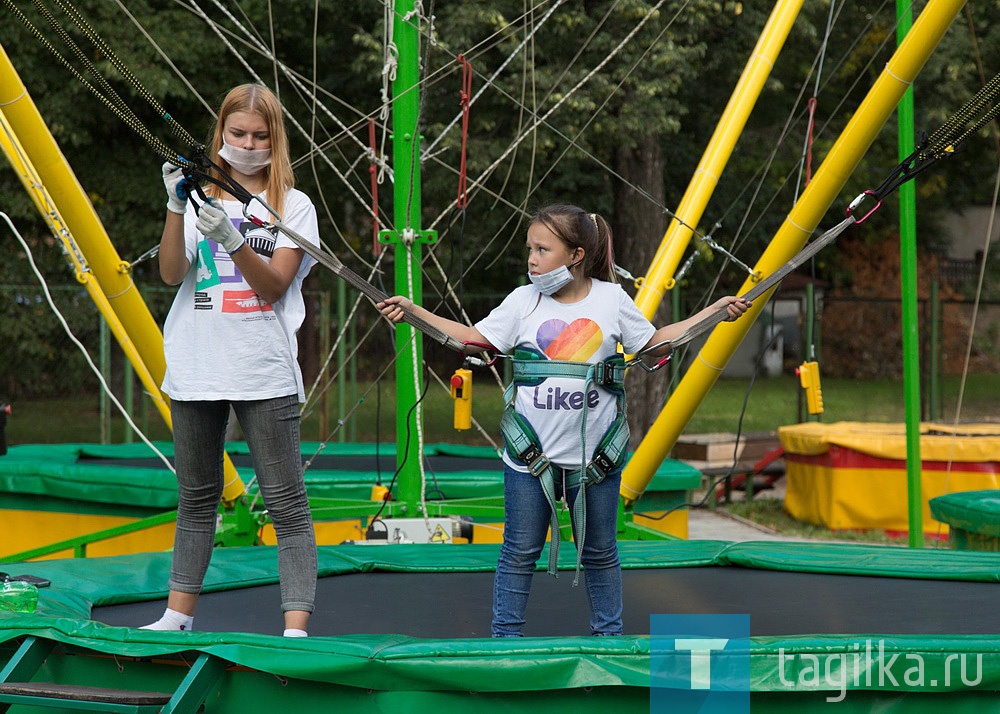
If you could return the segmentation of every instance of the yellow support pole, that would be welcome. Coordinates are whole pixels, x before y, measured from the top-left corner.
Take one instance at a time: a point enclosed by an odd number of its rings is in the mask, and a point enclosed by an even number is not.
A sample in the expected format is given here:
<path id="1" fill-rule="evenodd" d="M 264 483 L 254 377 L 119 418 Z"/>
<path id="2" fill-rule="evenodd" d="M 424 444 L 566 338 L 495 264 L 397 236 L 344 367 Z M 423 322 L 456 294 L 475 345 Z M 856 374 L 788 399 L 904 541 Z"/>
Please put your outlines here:
<path id="1" fill-rule="evenodd" d="M 162 334 L 132 279 L 127 262 L 120 258 L 85 192 L 62 153 L 4 49 L 0 43 L 0 108 L 12 133 L 18 140 L 38 179 L 45 188 L 69 233 L 74 236 L 85 262 L 89 267 L 114 313 L 136 349 L 129 357 L 138 371 L 148 371 L 161 401 L 167 399 L 159 390 L 165 371 Z M 223 500 L 230 504 L 244 494 L 246 488 L 227 454 L 224 466 L 225 482 Z"/>
<path id="2" fill-rule="evenodd" d="M 766 276 L 776 271 L 803 247 L 916 76 L 964 4 L 966 0 L 930 0 L 905 39 L 898 48 L 835 144 L 755 267 L 755 274 Z M 773 292 L 758 300 L 742 319 L 734 323 L 724 323 L 715 329 L 630 460 L 624 472 L 621 495 L 630 504 L 641 498 L 655 470 L 667 456 L 696 409 L 721 372 Z M 738 293 L 743 294 L 752 287 L 753 282 L 748 279 Z"/>
<path id="3" fill-rule="evenodd" d="M 129 360 L 135 368 L 137 374 L 167 425 L 171 425 L 169 407 L 158 385 L 142 360 L 135 345 L 125 330 L 93 275 L 71 233 L 67 227 L 47 190 L 38 177 L 6 118 L 5 114 L 0 109 L 0 145 L 39 212 L 47 222 L 52 233 L 62 244 L 67 258 L 73 267 L 76 279 L 84 286 Z"/>
<path id="4" fill-rule="evenodd" d="M 652 261 L 647 275 L 637 280 L 636 304 L 647 318 L 651 319 L 662 301 L 665 291 L 673 288 L 675 271 L 684 255 L 692 235 L 692 229 L 697 225 L 742 132 L 753 107 L 760 94 L 803 4 L 802 0 L 778 0 L 748 61 L 683 197 Z"/>

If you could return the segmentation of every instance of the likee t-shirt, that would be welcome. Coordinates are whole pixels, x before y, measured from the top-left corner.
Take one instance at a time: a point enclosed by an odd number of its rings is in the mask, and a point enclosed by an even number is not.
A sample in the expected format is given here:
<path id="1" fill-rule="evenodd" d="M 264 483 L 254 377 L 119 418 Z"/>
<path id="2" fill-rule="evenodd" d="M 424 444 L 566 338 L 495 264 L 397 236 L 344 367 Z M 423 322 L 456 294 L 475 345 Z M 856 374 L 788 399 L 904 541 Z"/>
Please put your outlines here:
<path id="1" fill-rule="evenodd" d="M 164 325 L 166 371 L 162 388 L 174 400 L 258 400 L 295 394 L 304 402 L 304 388 L 297 360 L 296 334 L 306 316 L 301 284 L 316 261 L 306 253 L 296 275 L 282 299 L 270 304 L 256 294 L 222 246 L 197 232 L 195 211 L 190 205 L 185 215 L 185 252 L 192 266 L 179 288 Z M 223 200 L 225 210 L 252 250 L 268 263 L 276 249 L 298 247 L 278 230 L 263 228 L 245 219 L 241 202 Z M 303 192 L 293 189 L 287 193 L 281 222 L 314 245 L 319 245 L 317 217 L 313 204 Z M 250 213 L 266 222 L 272 216 L 256 202 L 250 204 Z"/>
<path id="2" fill-rule="evenodd" d="M 577 303 L 565 304 L 542 294 L 531 284 L 515 290 L 485 318 L 476 324 L 476 328 L 499 352 L 510 353 L 517 347 L 534 351 L 546 359 L 579 362 L 599 362 L 615 354 L 620 343 L 627 354 L 637 352 L 649 342 L 656 330 L 619 285 L 592 279 L 590 293 Z M 569 469 L 579 469 L 588 461 L 617 413 L 616 395 L 591 382 L 584 391 L 584 379 L 548 377 L 538 386 L 518 386 L 514 408 L 529 421 L 539 438 L 544 452 L 555 465 Z M 526 470 L 505 453 L 504 462 L 520 470 Z M 586 430 L 582 429 L 584 411 L 587 417 Z"/>

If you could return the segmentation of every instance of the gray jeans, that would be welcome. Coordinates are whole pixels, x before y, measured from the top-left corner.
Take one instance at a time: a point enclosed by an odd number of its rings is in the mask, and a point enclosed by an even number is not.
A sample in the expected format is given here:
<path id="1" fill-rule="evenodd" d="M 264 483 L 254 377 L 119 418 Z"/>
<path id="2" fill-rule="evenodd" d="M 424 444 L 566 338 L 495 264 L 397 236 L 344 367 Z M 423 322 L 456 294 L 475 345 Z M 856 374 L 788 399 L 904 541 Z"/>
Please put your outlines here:
<path id="1" fill-rule="evenodd" d="M 223 458 L 226 429 L 231 405 L 242 428 L 251 453 L 259 489 L 276 532 L 282 611 L 297 610 L 312 612 L 314 608 L 317 573 L 316 541 L 304 483 L 300 450 L 300 419 L 296 395 L 253 401 L 171 401 L 179 498 L 172 567 L 169 586 L 173 591 L 200 593 L 213 549 L 217 514 L 223 488 Z"/>

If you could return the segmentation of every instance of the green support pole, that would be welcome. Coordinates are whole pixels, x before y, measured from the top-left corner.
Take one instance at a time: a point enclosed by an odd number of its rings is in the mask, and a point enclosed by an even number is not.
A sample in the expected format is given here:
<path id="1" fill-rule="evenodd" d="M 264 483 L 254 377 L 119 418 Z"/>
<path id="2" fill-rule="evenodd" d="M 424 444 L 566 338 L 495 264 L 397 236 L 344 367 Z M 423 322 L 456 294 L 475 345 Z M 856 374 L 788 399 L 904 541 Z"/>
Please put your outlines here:
<path id="1" fill-rule="evenodd" d="M 928 421 L 937 421 L 941 416 L 940 357 L 941 321 L 940 282 L 934 279 L 931 283 L 929 321 L 929 353 L 928 398 Z"/>
<path id="2" fill-rule="evenodd" d="M 899 188 L 901 259 L 901 307 L 906 427 L 909 547 L 923 547 L 923 499 L 921 479 L 922 462 L 920 444 L 920 426 L 921 418 L 918 313 L 916 244 L 915 189 L 913 182 L 906 182 Z M 912 85 L 903 95 L 898 108 L 898 147 L 901 160 L 909 156 L 915 149 L 913 94 Z M 912 12 L 909 0 L 897 0 L 897 44 L 901 44 L 912 26 Z"/>
<path id="3" fill-rule="evenodd" d="M 393 37 L 398 51 L 398 68 L 392 88 L 392 129 L 394 188 L 393 230 L 380 232 L 380 241 L 395 245 L 395 292 L 408 297 L 418 304 L 422 304 L 421 256 L 423 243 L 433 243 L 435 232 L 421 230 L 421 197 L 419 151 L 419 116 L 420 100 L 419 83 L 419 16 L 415 9 L 415 0 L 398 0 L 395 4 Z M 414 516 L 420 515 L 422 496 L 422 410 L 418 400 L 422 392 L 423 346 L 422 335 L 405 322 L 396 326 L 396 368 L 397 406 L 396 449 L 399 488 L 394 497 L 402 504 L 401 512 Z"/>

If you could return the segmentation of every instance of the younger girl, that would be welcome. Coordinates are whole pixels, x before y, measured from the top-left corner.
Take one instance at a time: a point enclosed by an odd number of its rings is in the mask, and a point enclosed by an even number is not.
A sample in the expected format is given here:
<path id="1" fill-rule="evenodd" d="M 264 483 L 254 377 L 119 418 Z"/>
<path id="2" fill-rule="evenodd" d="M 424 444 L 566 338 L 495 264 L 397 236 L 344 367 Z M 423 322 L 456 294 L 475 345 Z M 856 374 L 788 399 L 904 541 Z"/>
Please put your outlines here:
<path id="1" fill-rule="evenodd" d="M 515 382 L 519 363 L 527 366 L 527 378 L 521 380 L 513 399 L 514 420 L 529 424 L 536 450 L 512 444 L 508 427 L 504 425 L 505 519 L 502 545 L 494 583 L 492 635 L 497 638 L 521 636 L 532 577 L 553 519 L 554 499 L 561 497 L 570 505 L 579 562 L 583 566 L 591 613 L 590 628 L 593 635 L 622 635 L 621 571 L 615 535 L 622 464 L 617 459 L 595 479 L 588 463 L 624 408 L 620 377 L 623 370 L 604 383 L 584 366 L 587 377 L 571 374 L 565 363 L 603 363 L 616 355 L 619 343 L 629 355 L 680 335 L 687 327 L 723 308 L 734 321 L 748 309 L 750 303 L 729 296 L 685 320 L 656 330 L 614 279 L 611 230 L 602 217 L 573 206 L 555 204 L 533 215 L 527 230 L 529 284 L 516 289 L 484 319 L 471 327 L 433 314 L 403 296 L 393 296 L 378 305 L 383 315 L 398 323 L 406 309 L 460 341 L 487 344 L 502 353 L 515 352 Z M 531 360 L 545 360 L 545 370 L 531 371 Z M 558 533 L 552 529 L 553 548 L 557 547 Z"/>
<path id="2" fill-rule="evenodd" d="M 278 231 L 266 229 L 244 219 L 244 205 L 213 184 L 206 189 L 212 199 L 197 210 L 180 196 L 181 169 L 164 163 L 163 178 L 169 200 L 159 253 L 160 275 L 168 285 L 180 285 L 164 326 L 166 373 L 162 387 L 171 400 L 179 501 L 167 609 L 162 618 L 145 629 L 170 630 L 192 629 L 195 607 L 212 552 L 217 511 L 223 488 L 223 449 L 230 408 L 235 412 L 249 446 L 260 491 L 278 537 L 277 553 L 285 636 L 304 636 L 314 604 L 317 574 L 316 541 L 303 479 L 298 404 L 304 400 L 303 380 L 298 365 L 296 335 L 305 315 L 301 284 L 315 261 Z M 319 245 L 316 211 L 309 198 L 295 188 L 281 108 L 275 95 L 262 85 L 248 84 L 231 89 L 222 103 L 210 148 L 210 158 L 243 188 L 261 197 L 281 215 L 283 224 Z M 247 209 L 266 223 L 272 216 L 255 201 Z"/>

